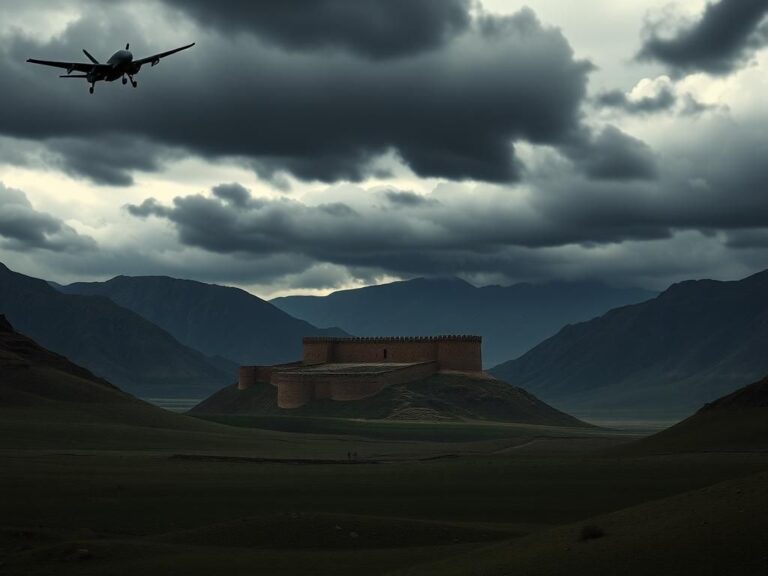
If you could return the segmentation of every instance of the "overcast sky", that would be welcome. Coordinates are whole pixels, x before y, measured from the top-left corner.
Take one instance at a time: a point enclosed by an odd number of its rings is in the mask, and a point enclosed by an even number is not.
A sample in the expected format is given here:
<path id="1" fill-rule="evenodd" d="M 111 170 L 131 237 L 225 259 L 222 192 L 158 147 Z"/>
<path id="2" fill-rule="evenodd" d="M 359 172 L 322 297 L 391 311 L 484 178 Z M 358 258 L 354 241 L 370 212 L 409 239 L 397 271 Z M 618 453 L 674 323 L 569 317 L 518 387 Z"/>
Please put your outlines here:
<path id="1" fill-rule="evenodd" d="M 317 293 L 417 276 L 458 275 L 476 284 L 588 279 L 657 289 L 688 278 L 738 279 L 768 266 L 768 0 L 593 0 L 587 3 L 570 0 L 218 0 L 0 0 L 0 260 L 17 271 L 61 282 L 106 279 L 116 275 L 159 274 L 241 286 L 265 298 L 288 293 Z M 128 42 L 137 59 L 194 41 L 198 45 L 138 74 L 139 88 L 99 82 L 92 97 L 83 81 L 57 79 L 59 70 L 26 64 L 27 57 L 84 62 L 83 47 L 103 61 Z"/>

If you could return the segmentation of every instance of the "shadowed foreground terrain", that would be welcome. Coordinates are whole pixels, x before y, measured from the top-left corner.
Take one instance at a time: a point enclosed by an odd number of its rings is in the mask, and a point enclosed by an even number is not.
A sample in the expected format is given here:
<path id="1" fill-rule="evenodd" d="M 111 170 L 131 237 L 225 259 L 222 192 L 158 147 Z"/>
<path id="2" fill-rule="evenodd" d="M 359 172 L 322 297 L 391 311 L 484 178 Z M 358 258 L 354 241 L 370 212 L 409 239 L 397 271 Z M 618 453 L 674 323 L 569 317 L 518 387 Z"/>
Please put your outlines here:
<path id="1" fill-rule="evenodd" d="M 754 453 L 630 457 L 600 450 L 633 438 L 594 428 L 499 423 L 385 422 L 291 418 L 294 432 L 260 429 L 258 418 L 233 427 L 166 412 L 132 398 L 61 357 L 52 355 L 3 323 L 0 340 L 0 574 L 22 575 L 249 574 L 362 574 L 417 573 L 496 574 L 523 573 L 607 574 L 620 565 L 623 573 L 681 574 L 715 574 L 764 574 L 765 557 L 758 520 L 765 518 L 766 454 Z M 580 531 L 587 522 L 604 530 L 604 537 L 579 543 Z M 623 570 L 628 553 L 636 558 L 635 572 Z"/>
<path id="2" fill-rule="evenodd" d="M 432 564 L 396 573 L 402 575 L 461 575 L 472 574 L 490 576 L 521 574 L 528 576 L 615 574 L 645 576 L 650 574 L 749 575 L 765 574 L 768 569 L 768 532 L 764 523 L 768 514 L 768 473 L 727 481 L 716 485 L 549 530 L 544 530 L 523 538 L 484 548 Z"/>

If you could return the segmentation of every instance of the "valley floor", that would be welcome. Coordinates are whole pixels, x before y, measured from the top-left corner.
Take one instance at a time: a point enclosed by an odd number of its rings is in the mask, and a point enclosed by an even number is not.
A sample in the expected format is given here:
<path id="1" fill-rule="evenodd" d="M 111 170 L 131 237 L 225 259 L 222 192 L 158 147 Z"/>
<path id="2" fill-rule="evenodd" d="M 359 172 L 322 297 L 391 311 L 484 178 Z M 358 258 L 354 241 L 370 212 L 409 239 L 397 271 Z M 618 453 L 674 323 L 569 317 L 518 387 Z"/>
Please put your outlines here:
<path id="1" fill-rule="evenodd" d="M 60 438 L 30 436 L 23 447 L 8 439 L 13 427 L 5 419 L 0 452 L 0 574 L 108 574 L 112 575 L 159 574 L 386 574 L 392 572 L 478 574 L 533 574 L 538 566 L 529 549 L 546 558 L 567 548 L 596 551 L 607 547 L 611 553 L 590 552 L 577 570 L 556 570 L 548 559 L 540 573 L 613 574 L 606 563 L 623 549 L 650 556 L 657 554 L 658 538 L 685 537 L 691 523 L 664 519 L 666 511 L 681 518 L 690 507 L 717 527 L 718 518 L 706 514 L 707 497 L 695 493 L 722 482 L 735 482 L 748 501 L 734 500 L 735 508 L 753 507 L 755 513 L 763 513 L 768 497 L 748 476 L 768 472 L 768 454 L 757 453 L 630 457 L 606 448 L 628 439 L 608 433 L 509 427 L 506 433 L 482 431 L 479 438 L 455 433 L 451 442 L 436 442 L 434 424 L 422 440 L 407 439 L 410 432 L 389 428 L 382 432 L 357 428 L 357 436 L 337 428 L 314 433 L 236 428 L 201 422 L 200 430 L 188 435 L 151 430 L 125 444 L 102 445 L 83 442 L 81 431 L 66 442 L 66 427 L 55 429 Z M 761 574 L 766 556 L 745 558 L 751 542 L 730 543 L 726 532 L 704 544 L 722 557 L 733 543 L 743 556 L 733 558 L 734 574 Z M 625 527 L 651 515 L 659 519 L 656 540 L 632 541 Z M 582 526 L 596 522 L 605 529 L 605 536 L 594 542 L 578 542 Z M 707 574 L 708 558 L 692 559 L 692 573 Z M 654 566 L 656 574 L 675 574 L 662 564 Z M 652 526 L 638 529 L 641 535 L 655 534 Z M 737 533 L 733 517 L 725 528 Z"/>

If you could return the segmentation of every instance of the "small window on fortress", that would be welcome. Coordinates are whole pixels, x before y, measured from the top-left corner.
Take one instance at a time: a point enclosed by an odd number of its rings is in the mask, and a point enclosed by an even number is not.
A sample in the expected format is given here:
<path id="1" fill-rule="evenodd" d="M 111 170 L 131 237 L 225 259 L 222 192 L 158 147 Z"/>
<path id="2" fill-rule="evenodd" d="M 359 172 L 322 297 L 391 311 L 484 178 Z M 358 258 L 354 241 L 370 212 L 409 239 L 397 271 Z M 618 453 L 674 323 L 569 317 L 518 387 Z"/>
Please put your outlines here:
<path id="1" fill-rule="evenodd" d="M 384 349 L 383 352 L 383 358 L 386 359 L 387 359 L 387 349 Z"/>

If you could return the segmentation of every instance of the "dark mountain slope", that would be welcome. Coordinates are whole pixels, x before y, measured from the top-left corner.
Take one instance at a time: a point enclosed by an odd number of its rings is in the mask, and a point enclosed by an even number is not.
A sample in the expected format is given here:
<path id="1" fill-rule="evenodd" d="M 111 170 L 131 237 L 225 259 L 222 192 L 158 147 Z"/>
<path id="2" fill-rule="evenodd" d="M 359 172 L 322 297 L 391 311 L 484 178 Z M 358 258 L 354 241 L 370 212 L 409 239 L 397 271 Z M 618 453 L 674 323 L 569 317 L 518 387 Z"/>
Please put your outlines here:
<path id="1" fill-rule="evenodd" d="M 760 381 L 740 389 L 735 392 L 706 405 L 694 415 L 668 429 L 642 440 L 621 448 L 622 453 L 635 454 L 682 452 L 715 452 L 768 451 L 768 377 Z"/>
<path id="2" fill-rule="evenodd" d="M 194 408 L 191 414 L 233 414 L 267 416 L 272 415 L 390 420 L 478 420 L 558 426 L 586 426 L 582 422 L 547 405 L 525 391 L 494 379 L 476 377 L 460 374 L 438 374 L 421 381 L 389 387 L 376 396 L 352 402 L 316 401 L 294 410 L 278 409 L 276 388 L 268 384 L 259 384 L 241 392 L 233 385 L 218 392 Z"/>
<path id="3" fill-rule="evenodd" d="M 293 444 L 278 435 L 223 426 L 163 410 L 133 397 L 62 356 L 46 349 L 14 329 L 4 316 L 0 315 L 0 448 L 7 450 L 41 449 L 46 450 L 209 450 L 218 453 L 259 450 L 263 455 L 302 449 L 300 441 Z"/>
<path id="4" fill-rule="evenodd" d="M 174 396 L 205 395 L 236 378 L 234 365 L 227 369 L 196 351 L 182 345 L 166 332 L 135 313 L 121 307 L 105 297 L 68 295 L 58 292 L 46 282 L 13 272 L 0 263 L 0 310 L 19 331 L 30 336 L 44 347 L 66 356 L 74 362 L 113 382 L 129 392 L 140 395 Z"/>
<path id="5" fill-rule="evenodd" d="M 757 408 L 768 409 L 768 376 L 760 381 L 747 386 L 704 406 L 699 413 L 708 413 L 714 411 L 733 409 L 755 409 Z M 766 419 L 768 422 L 768 413 L 766 413 Z"/>
<path id="6" fill-rule="evenodd" d="M 117 304 L 138 314 L 167 331 L 182 343 L 212 356 L 219 356 L 240 364 L 273 364 L 295 360 L 301 357 L 302 336 L 346 335 L 342 330 L 321 330 L 302 320 L 296 319 L 269 303 L 240 289 L 166 277 L 134 277 L 120 276 L 106 282 L 78 283 L 59 288 L 65 293 L 106 296 Z"/>
<path id="7" fill-rule="evenodd" d="M 639 302 L 654 297 L 655 293 L 634 289 L 618 289 L 595 283 L 557 283 L 542 285 L 520 284 L 508 287 L 492 286 L 477 288 L 459 278 L 423 279 L 413 280 L 338 292 L 324 297 L 301 296 L 278 298 L 271 302 L 285 311 L 319 326 L 338 326 L 358 336 L 429 335 L 447 333 L 477 334 L 484 337 L 484 361 L 489 366 L 522 354 L 566 324 L 590 319 L 614 307 Z"/>
<path id="8" fill-rule="evenodd" d="M 662 410 L 684 414 L 748 381 L 755 380 L 768 372 L 768 271 L 736 282 L 693 281 L 676 284 L 651 301 L 617 309 L 591 321 L 567 327 L 523 356 L 492 369 L 494 375 L 524 388 L 559 407 L 572 411 L 603 409 L 624 409 L 629 411 Z"/>
<path id="9" fill-rule="evenodd" d="M 15 331 L 4 315 L 0 315 L 0 400 L 3 406 L 28 405 L 46 401 L 66 401 L 91 402 L 108 399 L 119 403 L 130 402 L 130 397 L 104 380 L 97 377 L 89 371 L 71 362 L 66 358 L 45 349 L 32 340 Z M 51 379 L 43 377 L 43 373 L 56 374 L 59 378 L 59 384 L 50 386 Z"/>

